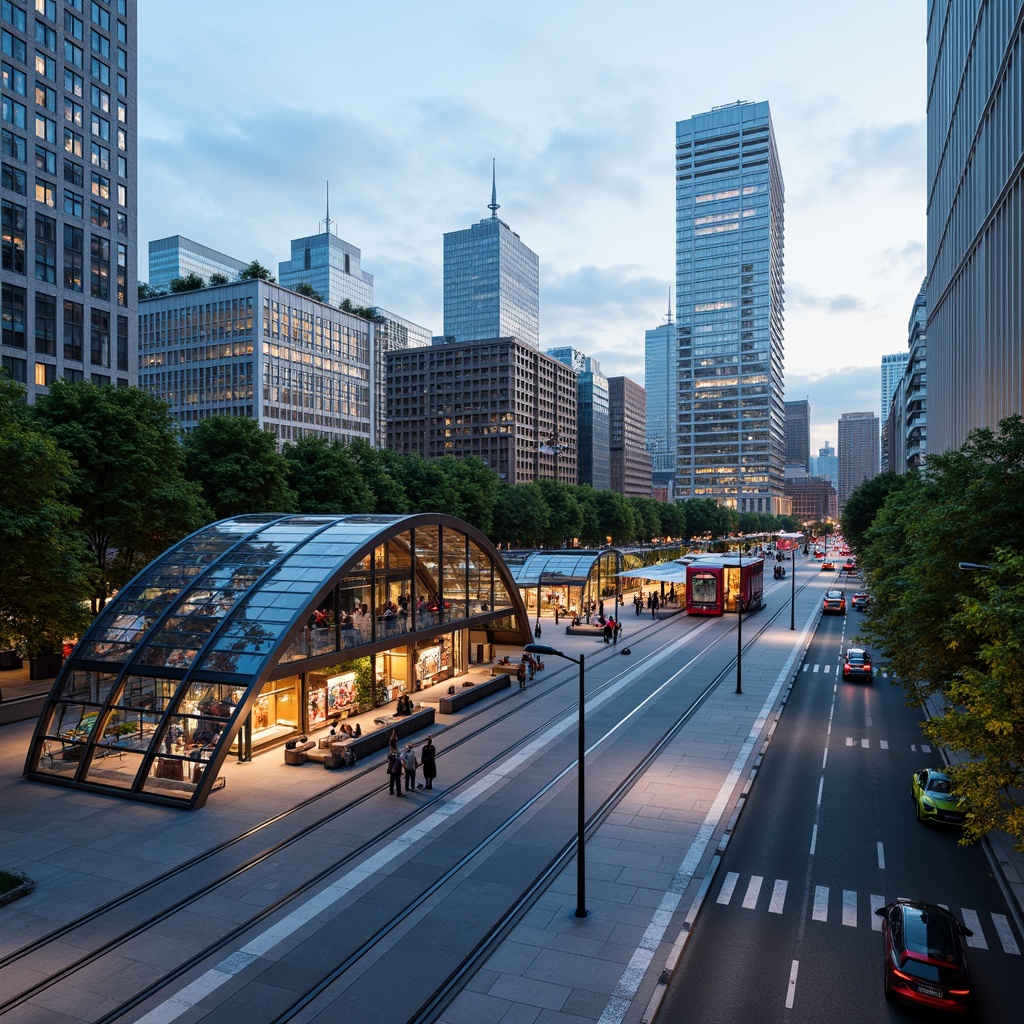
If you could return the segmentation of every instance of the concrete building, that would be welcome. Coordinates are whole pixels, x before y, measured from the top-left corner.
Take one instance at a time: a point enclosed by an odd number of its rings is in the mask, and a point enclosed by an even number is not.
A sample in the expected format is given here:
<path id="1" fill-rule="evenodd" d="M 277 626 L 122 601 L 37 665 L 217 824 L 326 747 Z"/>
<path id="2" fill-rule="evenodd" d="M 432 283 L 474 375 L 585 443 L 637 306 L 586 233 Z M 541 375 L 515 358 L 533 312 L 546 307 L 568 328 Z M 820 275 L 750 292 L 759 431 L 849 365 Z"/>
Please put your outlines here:
<path id="1" fill-rule="evenodd" d="M 285 443 L 311 434 L 347 442 L 358 439 L 378 444 L 374 411 L 376 384 L 373 323 L 264 280 L 248 280 L 147 299 L 139 303 L 140 385 L 167 401 L 181 428 L 187 432 L 207 417 L 223 415 L 251 417 Z"/>
<path id="2" fill-rule="evenodd" d="M 609 379 L 610 459 L 611 489 L 628 497 L 650 497 L 652 489 L 652 458 L 646 447 L 646 396 L 644 388 L 627 377 L 617 376 Z"/>
<path id="3" fill-rule="evenodd" d="M 136 3 L 71 4 L 4 0 L 3 13 L 2 178 L 0 182 L 2 213 L 2 330 L 0 334 L 0 368 L 26 388 L 29 403 L 59 378 L 120 385 L 137 384 L 137 89 Z"/>
<path id="4" fill-rule="evenodd" d="M 238 274 L 248 266 L 246 262 L 232 257 L 180 235 L 150 241 L 148 245 L 148 284 L 153 290 L 166 291 L 174 278 L 182 278 L 194 272 L 208 284 L 213 275 L 222 274 L 229 282 L 237 280 Z"/>
<path id="5" fill-rule="evenodd" d="M 901 464 L 907 469 L 917 469 L 923 466 L 927 451 L 927 349 L 927 282 L 924 282 L 915 300 L 910 319 L 908 331 L 909 352 L 904 381 L 905 420 L 905 461 Z M 903 472 L 902 468 L 893 471 Z"/>
<path id="6" fill-rule="evenodd" d="M 361 269 L 361 250 L 330 232 L 330 218 L 325 221 L 325 231 L 315 235 L 291 240 L 291 260 L 279 262 L 278 280 L 283 287 L 294 290 L 302 284 L 309 284 L 328 305 L 337 306 L 347 299 L 354 307 L 371 308 L 374 304 L 374 277 Z"/>
<path id="7" fill-rule="evenodd" d="M 802 467 L 806 473 L 810 465 L 810 402 L 806 400 L 786 401 L 785 407 L 786 456 L 785 461 L 786 467 Z"/>
<path id="8" fill-rule="evenodd" d="M 548 355 L 570 367 L 577 375 L 578 426 L 577 467 L 577 484 L 588 484 L 596 489 L 610 490 L 609 421 L 609 397 L 608 380 L 602 373 L 598 362 L 573 347 L 548 349 Z"/>
<path id="9" fill-rule="evenodd" d="M 768 102 L 737 102 L 676 123 L 676 305 L 678 326 L 677 367 L 677 499 L 712 498 L 747 512 L 784 513 L 785 412 L 783 394 L 783 294 L 784 188 Z"/>
<path id="10" fill-rule="evenodd" d="M 451 342 L 387 353 L 387 445 L 402 454 L 417 452 L 427 459 L 450 455 L 461 458 L 476 456 L 497 472 L 501 480 L 513 484 L 552 477 L 573 485 L 577 479 L 577 379 L 573 369 L 515 338 L 508 337 L 472 342 Z"/>
<path id="11" fill-rule="evenodd" d="M 792 514 L 803 523 L 812 522 L 837 521 L 838 517 L 837 491 L 830 480 L 814 477 L 807 477 L 800 479 L 786 479 L 785 491 L 791 502 Z"/>
<path id="12" fill-rule="evenodd" d="M 928 402 L 930 409 L 927 452 L 941 452 L 960 447 L 974 427 L 997 428 L 1001 418 L 1024 412 L 1024 162 L 1024 77 L 1023 0 L 987 3 L 982 0 L 929 0 L 927 24 L 927 218 Z"/>
<path id="13" fill-rule="evenodd" d="M 444 262 L 443 339 L 459 342 L 514 337 L 530 347 L 539 348 L 539 258 L 497 214 L 496 185 L 492 175 L 491 216 L 466 229 L 445 233 L 443 245 Z"/>
<path id="14" fill-rule="evenodd" d="M 870 412 L 843 413 L 838 424 L 838 452 L 839 472 L 838 501 L 840 515 L 848 497 L 860 484 L 879 475 L 879 418 Z"/>

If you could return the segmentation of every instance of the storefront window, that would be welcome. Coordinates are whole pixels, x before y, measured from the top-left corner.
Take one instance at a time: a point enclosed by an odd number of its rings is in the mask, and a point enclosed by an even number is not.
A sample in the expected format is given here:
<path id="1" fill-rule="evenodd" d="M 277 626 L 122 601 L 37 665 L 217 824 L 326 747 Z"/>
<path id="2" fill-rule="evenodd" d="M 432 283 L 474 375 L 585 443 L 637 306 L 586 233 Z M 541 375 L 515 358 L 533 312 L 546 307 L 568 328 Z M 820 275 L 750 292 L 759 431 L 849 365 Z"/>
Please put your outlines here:
<path id="1" fill-rule="evenodd" d="M 446 528 L 443 532 L 443 542 L 444 560 L 442 587 L 447 611 L 446 621 L 463 619 L 467 616 L 468 578 L 467 551 L 467 539 L 465 534 Z"/>
<path id="2" fill-rule="evenodd" d="M 265 683 L 252 711 L 253 725 L 253 742 L 259 743 L 288 734 L 299 728 L 299 677 L 295 676 Z"/>

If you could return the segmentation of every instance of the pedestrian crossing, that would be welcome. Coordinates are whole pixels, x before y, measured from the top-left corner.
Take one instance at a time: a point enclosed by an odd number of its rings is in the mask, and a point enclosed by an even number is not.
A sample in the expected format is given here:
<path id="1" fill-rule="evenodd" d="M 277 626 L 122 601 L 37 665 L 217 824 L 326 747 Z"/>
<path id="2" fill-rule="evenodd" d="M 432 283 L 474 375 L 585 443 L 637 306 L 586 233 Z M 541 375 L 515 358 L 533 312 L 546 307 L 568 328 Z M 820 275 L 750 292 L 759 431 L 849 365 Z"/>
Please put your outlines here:
<path id="1" fill-rule="evenodd" d="M 831 674 L 833 670 L 833 663 L 814 663 L 804 662 L 801 672 L 815 674 L 813 673 Z M 876 667 L 874 675 L 876 679 L 888 679 L 890 674 L 885 668 L 880 669 Z M 835 663 L 834 670 L 836 675 L 840 674 L 838 663 Z"/>
<path id="2" fill-rule="evenodd" d="M 888 740 L 879 740 L 873 741 L 869 738 L 848 736 L 844 738 L 846 747 L 858 747 L 864 749 L 871 749 L 873 742 L 877 744 L 878 748 L 882 750 L 889 750 L 890 746 Z M 921 744 L 911 743 L 910 750 L 914 753 L 931 754 L 932 750 L 931 746 L 927 744 Z"/>
<path id="3" fill-rule="evenodd" d="M 815 885 L 810 905 L 810 920 L 821 923 L 838 922 L 841 927 L 856 928 L 869 921 L 872 931 L 881 931 L 881 919 L 874 912 L 891 901 L 873 892 L 864 896 L 856 891 L 843 889 L 833 891 L 831 886 Z M 784 914 L 788 891 L 788 879 L 775 879 L 770 887 L 770 897 L 765 901 L 760 897 L 766 888 L 764 876 L 751 874 L 746 880 L 746 887 L 741 887 L 741 873 L 729 871 L 724 877 L 716 898 L 716 903 L 725 906 L 738 905 L 742 910 L 753 911 L 766 908 L 769 914 Z M 1007 917 L 1001 914 L 991 913 L 984 915 L 971 908 L 960 908 L 954 911 L 973 935 L 966 940 L 971 948 L 983 950 L 1000 947 L 1006 954 L 1020 956 L 1020 950 Z"/>

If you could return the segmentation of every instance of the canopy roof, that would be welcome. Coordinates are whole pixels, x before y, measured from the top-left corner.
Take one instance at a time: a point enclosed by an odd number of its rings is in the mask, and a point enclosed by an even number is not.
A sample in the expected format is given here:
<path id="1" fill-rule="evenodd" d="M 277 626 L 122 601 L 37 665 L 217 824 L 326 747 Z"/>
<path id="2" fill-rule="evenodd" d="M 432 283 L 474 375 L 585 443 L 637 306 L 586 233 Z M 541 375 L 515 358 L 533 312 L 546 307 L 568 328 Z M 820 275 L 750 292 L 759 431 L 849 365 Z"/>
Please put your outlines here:
<path id="1" fill-rule="evenodd" d="M 308 641 L 306 623 L 322 602 L 329 601 L 341 608 L 366 601 L 374 609 L 382 595 L 400 588 L 414 606 L 419 595 L 441 609 L 403 623 L 400 631 L 430 636 L 449 632 L 460 619 L 481 627 L 493 619 L 517 617 L 526 642 L 530 634 L 525 609 L 508 569 L 487 538 L 468 524 L 441 514 L 410 515 L 281 516 L 268 514 L 236 517 L 204 527 L 158 557 L 122 589 L 93 622 L 62 669 L 38 725 L 25 770 L 29 776 L 152 800 L 194 806 L 204 801 L 236 731 L 256 701 L 263 681 L 341 662 L 395 645 L 395 627 L 383 628 L 371 611 L 366 633 L 331 629 L 319 651 Z M 211 732 L 214 746 L 198 766 L 198 785 L 182 782 L 172 785 L 153 771 L 155 759 L 171 759 L 179 736 Z M 115 753 L 117 764 L 98 760 Z"/>

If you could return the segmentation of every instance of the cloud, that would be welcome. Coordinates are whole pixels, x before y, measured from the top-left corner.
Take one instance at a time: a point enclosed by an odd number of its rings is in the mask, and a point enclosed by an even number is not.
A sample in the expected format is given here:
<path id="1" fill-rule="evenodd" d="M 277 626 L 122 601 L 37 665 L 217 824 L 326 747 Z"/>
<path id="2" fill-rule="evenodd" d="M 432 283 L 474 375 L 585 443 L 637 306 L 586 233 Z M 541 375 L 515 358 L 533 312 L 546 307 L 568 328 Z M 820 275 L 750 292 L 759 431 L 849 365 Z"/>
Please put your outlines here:
<path id="1" fill-rule="evenodd" d="M 812 453 L 816 452 L 827 441 L 836 446 L 838 433 L 838 421 L 843 413 L 870 411 L 878 417 L 881 398 L 881 365 L 872 366 L 846 366 L 838 369 L 816 370 L 787 374 L 785 397 L 790 401 L 808 398 L 811 403 L 811 427 Z"/>
<path id="2" fill-rule="evenodd" d="M 830 314 L 860 313 L 868 309 L 868 304 L 861 298 L 847 294 L 824 295 L 816 293 L 810 289 L 795 283 L 786 285 L 786 308 L 790 310 L 818 310 Z"/>

